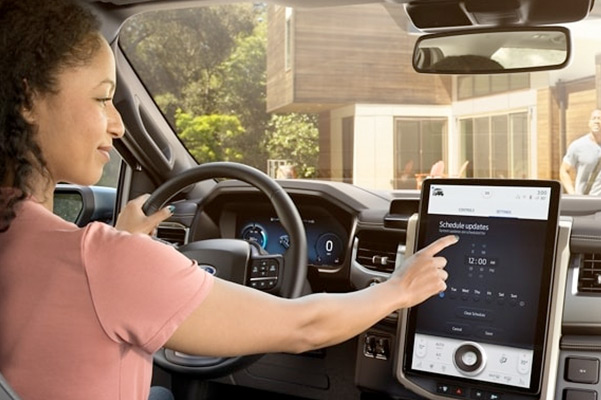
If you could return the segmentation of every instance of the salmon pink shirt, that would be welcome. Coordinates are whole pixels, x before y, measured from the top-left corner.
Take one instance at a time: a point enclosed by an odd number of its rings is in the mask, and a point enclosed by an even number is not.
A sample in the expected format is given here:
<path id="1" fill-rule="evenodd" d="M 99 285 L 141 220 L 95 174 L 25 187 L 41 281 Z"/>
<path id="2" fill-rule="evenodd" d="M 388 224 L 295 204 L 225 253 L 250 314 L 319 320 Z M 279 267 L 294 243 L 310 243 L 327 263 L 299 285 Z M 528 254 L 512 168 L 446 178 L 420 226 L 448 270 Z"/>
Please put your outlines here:
<path id="1" fill-rule="evenodd" d="M 26 200 L 18 206 L 16 218 L 6 232 L 0 234 L 0 371 L 23 400 L 38 399 L 83 400 L 147 400 L 152 376 L 152 355 L 163 346 L 179 325 L 206 297 L 213 285 L 213 277 L 202 270 L 192 261 L 170 246 L 160 243 L 145 235 L 120 232 L 108 225 L 97 222 L 81 228 L 60 218 L 32 200 Z"/>

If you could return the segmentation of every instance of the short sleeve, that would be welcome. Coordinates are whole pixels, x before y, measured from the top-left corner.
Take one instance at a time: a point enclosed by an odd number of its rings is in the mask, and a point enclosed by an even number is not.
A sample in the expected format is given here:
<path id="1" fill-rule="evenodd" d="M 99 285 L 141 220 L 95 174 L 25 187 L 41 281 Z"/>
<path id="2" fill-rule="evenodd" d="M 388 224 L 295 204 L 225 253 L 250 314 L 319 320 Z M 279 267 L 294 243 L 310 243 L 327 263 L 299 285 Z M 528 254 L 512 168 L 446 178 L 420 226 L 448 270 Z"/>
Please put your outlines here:
<path id="1" fill-rule="evenodd" d="M 145 235 L 134 235 L 120 231 L 101 223 L 94 223 L 87 227 L 83 238 L 82 255 L 94 307 L 100 324 L 111 340 L 139 346 L 149 353 L 155 352 L 167 341 L 180 324 L 204 299 L 212 287 L 213 277 L 198 267 L 195 261 L 189 259 L 170 246 L 156 241 Z"/>
<path id="2" fill-rule="evenodd" d="M 577 142 L 576 140 L 569 145 L 567 150 L 566 153 L 563 158 L 563 162 L 568 163 L 571 167 L 575 167 L 577 164 L 577 159 L 575 149 Z"/>

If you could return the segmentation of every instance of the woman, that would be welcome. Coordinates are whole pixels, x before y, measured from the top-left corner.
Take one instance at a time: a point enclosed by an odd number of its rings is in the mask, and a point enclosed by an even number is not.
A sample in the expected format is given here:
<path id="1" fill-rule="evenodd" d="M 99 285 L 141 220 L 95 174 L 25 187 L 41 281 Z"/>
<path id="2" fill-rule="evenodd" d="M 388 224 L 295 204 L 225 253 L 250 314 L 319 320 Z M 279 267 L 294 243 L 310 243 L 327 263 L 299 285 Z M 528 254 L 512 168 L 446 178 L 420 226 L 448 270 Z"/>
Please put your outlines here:
<path id="1" fill-rule="evenodd" d="M 124 126 L 112 102 L 116 79 L 114 57 L 93 16 L 69 0 L 0 0 L 1 107 L 0 112 L 0 327 L 0 370 L 23 399 L 148 399 L 153 353 L 163 346 L 187 353 L 210 356 L 230 356 L 272 352 L 300 352 L 336 344 L 355 336 L 399 308 L 413 306 L 446 288 L 445 258 L 434 255 L 458 240 L 453 236 L 444 237 L 406 260 L 406 268 L 394 273 L 387 282 L 348 294 L 315 294 L 292 300 L 278 297 L 212 277 L 176 250 L 152 240 L 147 234 L 171 214 L 167 208 L 147 218 L 141 210 L 145 196 L 131 201 L 120 215 L 115 228 L 97 222 L 81 229 L 52 214 L 53 190 L 58 181 L 86 185 L 94 184 L 100 177 L 114 140 L 123 136 Z"/>

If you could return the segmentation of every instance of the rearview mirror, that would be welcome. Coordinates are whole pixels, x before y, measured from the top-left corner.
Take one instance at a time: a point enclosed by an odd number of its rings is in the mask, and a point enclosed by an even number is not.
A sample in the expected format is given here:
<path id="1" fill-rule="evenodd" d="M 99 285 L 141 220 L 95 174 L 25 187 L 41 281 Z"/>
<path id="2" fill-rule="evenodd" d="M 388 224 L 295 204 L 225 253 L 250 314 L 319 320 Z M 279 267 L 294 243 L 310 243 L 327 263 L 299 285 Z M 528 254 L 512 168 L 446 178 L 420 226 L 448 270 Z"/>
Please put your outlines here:
<path id="1" fill-rule="evenodd" d="M 416 71 L 422 73 L 453 74 L 492 74 L 518 72 L 528 72 L 563 68 L 569 62 L 571 51 L 570 35 L 568 29 L 561 27 L 506 27 L 502 28 L 487 28 L 430 34 L 422 36 L 417 40 L 414 50 L 413 59 L 413 66 Z"/>

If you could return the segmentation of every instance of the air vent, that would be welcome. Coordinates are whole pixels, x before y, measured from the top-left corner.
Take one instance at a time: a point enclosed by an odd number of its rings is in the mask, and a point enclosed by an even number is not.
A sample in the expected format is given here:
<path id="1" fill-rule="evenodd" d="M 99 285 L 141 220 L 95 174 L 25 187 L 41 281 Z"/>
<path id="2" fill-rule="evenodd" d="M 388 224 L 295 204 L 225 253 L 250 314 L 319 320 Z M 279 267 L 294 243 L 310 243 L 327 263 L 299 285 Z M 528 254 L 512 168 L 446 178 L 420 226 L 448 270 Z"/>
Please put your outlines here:
<path id="1" fill-rule="evenodd" d="M 369 269 L 389 273 L 394 270 L 398 247 L 401 241 L 404 241 L 404 235 L 397 233 L 393 233 L 373 231 L 362 231 L 357 235 L 358 241 L 356 256 L 356 261 L 363 266 Z"/>
<path id="2" fill-rule="evenodd" d="M 582 256 L 579 270 L 578 287 L 578 291 L 584 293 L 597 293 L 601 294 L 601 254 L 595 253 L 582 254 Z"/>
<path id="3" fill-rule="evenodd" d="M 180 246 L 186 244 L 188 241 L 188 230 L 185 226 L 178 223 L 168 222 L 164 222 L 159 225 L 157 232 L 157 238 L 164 241 L 168 242 L 176 246 Z"/>

